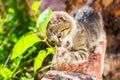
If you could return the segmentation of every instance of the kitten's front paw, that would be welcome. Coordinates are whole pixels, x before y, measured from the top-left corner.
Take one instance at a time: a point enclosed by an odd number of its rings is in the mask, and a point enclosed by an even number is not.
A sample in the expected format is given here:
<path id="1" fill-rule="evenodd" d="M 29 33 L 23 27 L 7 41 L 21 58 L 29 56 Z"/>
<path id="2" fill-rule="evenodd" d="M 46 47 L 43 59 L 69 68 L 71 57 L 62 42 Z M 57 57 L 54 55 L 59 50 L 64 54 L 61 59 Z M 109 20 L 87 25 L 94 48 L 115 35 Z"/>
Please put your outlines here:
<path id="1" fill-rule="evenodd" d="M 75 59 L 74 63 L 78 63 L 77 64 L 85 62 L 88 60 L 88 56 L 86 54 L 82 54 L 78 52 L 72 52 L 73 56 L 74 54 Z"/>

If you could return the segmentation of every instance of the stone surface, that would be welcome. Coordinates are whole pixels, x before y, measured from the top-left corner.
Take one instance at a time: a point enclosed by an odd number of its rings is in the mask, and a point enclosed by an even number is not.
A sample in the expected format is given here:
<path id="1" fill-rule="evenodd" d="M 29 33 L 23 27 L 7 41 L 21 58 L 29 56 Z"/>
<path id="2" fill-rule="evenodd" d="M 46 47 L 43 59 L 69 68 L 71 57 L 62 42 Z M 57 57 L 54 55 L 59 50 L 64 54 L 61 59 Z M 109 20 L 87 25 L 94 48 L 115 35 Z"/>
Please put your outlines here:
<path id="1" fill-rule="evenodd" d="M 69 72 L 63 71 L 59 71 L 51 70 L 50 72 L 49 70 L 41 80 L 96 80 L 98 79 L 94 76 L 91 76 L 79 73 Z"/>

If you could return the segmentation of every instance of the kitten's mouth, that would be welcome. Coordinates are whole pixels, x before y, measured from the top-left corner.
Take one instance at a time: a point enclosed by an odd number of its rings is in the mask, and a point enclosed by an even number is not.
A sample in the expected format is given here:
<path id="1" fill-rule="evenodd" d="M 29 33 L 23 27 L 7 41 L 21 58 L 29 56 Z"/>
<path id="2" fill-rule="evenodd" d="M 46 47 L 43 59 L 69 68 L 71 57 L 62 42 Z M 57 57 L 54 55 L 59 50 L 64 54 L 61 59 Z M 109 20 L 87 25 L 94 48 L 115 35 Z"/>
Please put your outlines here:
<path id="1" fill-rule="evenodd" d="M 70 43 L 68 40 L 65 45 L 65 47 L 69 47 Z"/>

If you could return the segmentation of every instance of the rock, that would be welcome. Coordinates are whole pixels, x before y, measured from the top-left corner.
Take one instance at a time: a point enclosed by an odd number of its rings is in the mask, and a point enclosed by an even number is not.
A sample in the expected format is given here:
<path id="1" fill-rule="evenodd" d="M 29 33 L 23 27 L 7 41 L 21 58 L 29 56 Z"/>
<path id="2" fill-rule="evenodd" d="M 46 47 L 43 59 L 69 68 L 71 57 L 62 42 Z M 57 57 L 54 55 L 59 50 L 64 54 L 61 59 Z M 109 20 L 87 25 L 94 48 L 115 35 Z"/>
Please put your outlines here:
<path id="1" fill-rule="evenodd" d="M 51 70 L 50 72 L 49 70 L 41 80 L 98 80 L 95 76 L 91 76 L 80 73 L 70 72 L 63 71 L 59 71 Z"/>
<path id="2" fill-rule="evenodd" d="M 117 40 L 120 40 L 120 32 L 119 32 L 116 37 Z"/>

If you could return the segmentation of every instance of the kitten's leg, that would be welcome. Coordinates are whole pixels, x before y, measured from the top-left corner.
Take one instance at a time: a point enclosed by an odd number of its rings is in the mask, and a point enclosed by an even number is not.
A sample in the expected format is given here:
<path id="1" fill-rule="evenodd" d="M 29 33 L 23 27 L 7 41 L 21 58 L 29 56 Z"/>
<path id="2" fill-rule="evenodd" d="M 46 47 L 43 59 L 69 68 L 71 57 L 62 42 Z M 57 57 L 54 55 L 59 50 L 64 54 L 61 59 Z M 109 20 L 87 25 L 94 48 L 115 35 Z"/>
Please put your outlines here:
<path id="1" fill-rule="evenodd" d="M 88 60 L 88 58 L 89 54 L 87 49 L 83 48 L 81 49 L 80 49 L 76 51 L 72 51 L 72 53 L 75 57 L 76 59 L 77 60 L 73 62 L 76 63 L 82 63 Z"/>

